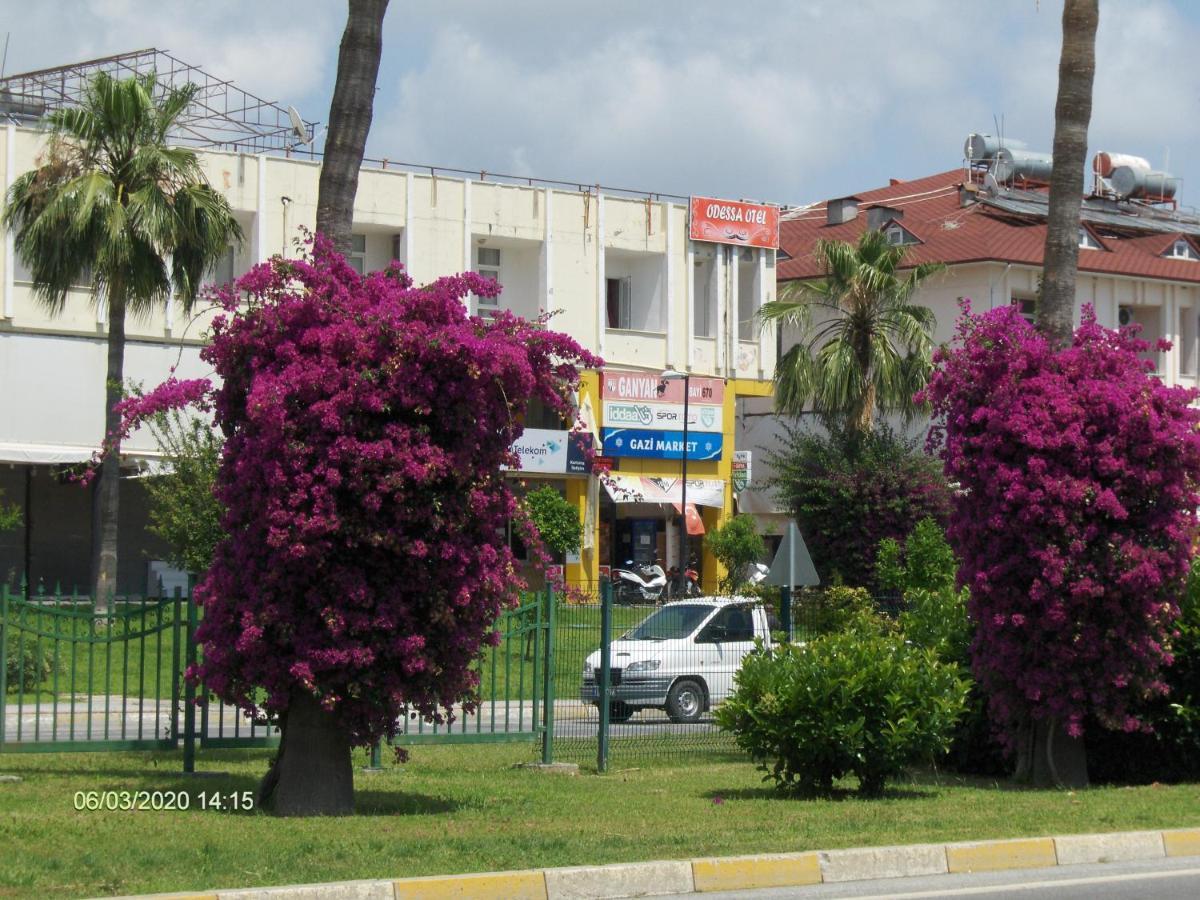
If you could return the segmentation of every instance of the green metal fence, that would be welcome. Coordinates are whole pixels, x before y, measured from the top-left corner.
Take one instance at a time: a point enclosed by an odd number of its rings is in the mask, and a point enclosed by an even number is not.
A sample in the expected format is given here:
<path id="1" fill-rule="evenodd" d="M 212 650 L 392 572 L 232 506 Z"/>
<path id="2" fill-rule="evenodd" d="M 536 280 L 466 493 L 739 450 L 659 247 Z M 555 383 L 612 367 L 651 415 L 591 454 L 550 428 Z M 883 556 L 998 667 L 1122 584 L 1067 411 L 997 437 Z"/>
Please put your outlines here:
<path id="1" fill-rule="evenodd" d="M 217 700 L 183 676 L 202 653 L 193 638 L 201 612 L 189 597 L 114 601 L 107 612 L 95 612 L 90 599 L 58 592 L 25 598 L 0 585 L 0 753 L 161 749 L 184 748 L 184 771 L 194 770 L 196 750 L 273 746 L 280 740 L 277 728 Z M 454 708 L 449 722 L 439 724 L 413 717 L 403 722 L 396 744 L 538 741 L 544 761 L 552 760 L 556 685 L 554 678 L 555 601 L 549 591 L 523 595 L 519 607 L 503 612 L 497 623 L 497 644 L 486 649 L 478 663 L 481 700 L 474 709 Z"/>
<path id="2" fill-rule="evenodd" d="M 185 640 L 183 632 L 184 602 L 179 597 L 114 603 L 108 612 L 94 612 L 90 601 L 55 593 L 26 600 L 0 585 L 0 752 L 45 752 L 67 750 L 111 750 L 164 749 L 175 746 L 180 737 L 179 716 L 182 676 L 180 653 Z"/>

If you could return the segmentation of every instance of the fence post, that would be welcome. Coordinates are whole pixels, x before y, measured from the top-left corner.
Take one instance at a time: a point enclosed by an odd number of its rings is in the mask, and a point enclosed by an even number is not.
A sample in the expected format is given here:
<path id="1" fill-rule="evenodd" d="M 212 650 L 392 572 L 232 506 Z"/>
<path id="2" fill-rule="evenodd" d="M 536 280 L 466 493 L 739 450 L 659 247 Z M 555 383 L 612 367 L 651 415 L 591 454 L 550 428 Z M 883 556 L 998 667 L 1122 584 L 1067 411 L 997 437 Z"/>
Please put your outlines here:
<path id="1" fill-rule="evenodd" d="M 0 586 L 0 749 L 2 751 L 5 735 L 7 679 L 8 609 L 9 594 L 7 582 Z"/>
<path id="2" fill-rule="evenodd" d="M 184 746 L 183 772 L 191 774 L 195 771 L 196 730 L 195 726 L 196 690 L 194 682 L 185 676 L 184 685 L 185 704 L 184 709 Z M 198 614 L 192 590 L 192 580 L 189 576 L 189 595 L 187 599 L 186 665 L 189 670 L 196 664 L 196 655 L 195 632 L 198 621 Z M 180 591 L 177 585 L 176 592 Z"/>
<path id="3" fill-rule="evenodd" d="M 555 687 L 554 680 L 555 613 L 556 601 L 553 585 L 547 585 L 545 592 L 546 616 L 546 630 L 545 651 L 543 667 L 543 701 L 544 705 L 542 748 L 542 765 L 550 765 L 553 761 Z"/>
<path id="4" fill-rule="evenodd" d="M 597 768 L 601 774 L 607 771 L 608 758 L 610 701 L 612 617 L 612 589 L 611 582 L 603 582 L 601 592 L 601 625 L 600 670 L 597 674 L 598 678 L 599 719 Z"/>
<path id="5" fill-rule="evenodd" d="M 181 691 L 181 658 L 183 631 L 183 611 L 180 591 L 176 587 L 174 594 L 172 630 L 172 708 L 170 727 L 170 738 L 173 746 L 179 741 L 181 735 L 179 722 L 182 698 Z"/>
<path id="6" fill-rule="evenodd" d="M 782 627 L 787 636 L 789 642 L 794 642 L 794 632 L 792 602 L 792 588 L 789 586 L 784 586 L 780 588 L 780 615 Z"/>

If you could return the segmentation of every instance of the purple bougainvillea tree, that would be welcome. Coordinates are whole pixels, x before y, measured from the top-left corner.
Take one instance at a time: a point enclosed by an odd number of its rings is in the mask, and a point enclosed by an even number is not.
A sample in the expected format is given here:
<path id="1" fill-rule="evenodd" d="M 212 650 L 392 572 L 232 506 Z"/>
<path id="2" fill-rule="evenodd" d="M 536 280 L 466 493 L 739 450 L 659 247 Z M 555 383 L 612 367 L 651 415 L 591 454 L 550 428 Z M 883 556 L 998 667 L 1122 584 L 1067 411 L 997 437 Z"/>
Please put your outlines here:
<path id="1" fill-rule="evenodd" d="M 568 337 L 504 312 L 489 321 L 468 317 L 464 297 L 497 295 L 497 283 L 471 273 L 442 279 L 418 289 L 398 267 L 362 278 L 319 236 L 308 260 L 273 260 L 254 269 L 236 283 L 250 304 L 235 312 L 237 293 L 225 296 L 230 313 L 215 320 L 212 343 L 203 352 L 220 383 L 173 381 L 124 405 L 126 427 L 165 407 L 194 402 L 209 404 L 226 439 L 215 491 L 227 510 L 213 564 L 195 590 L 204 612 L 198 635 L 204 658 L 193 675 L 218 696 L 257 716 L 270 716 L 284 727 L 280 754 L 262 789 L 280 813 L 347 812 L 352 801 L 350 750 L 394 734 L 399 719 L 410 712 L 440 720 L 454 703 L 472 709 L 479 678 L 470 666 L 521 585 L 503 534 L 507 519 L 528 527 L 500 469 L 517 463 L 508 448 L 522 430 L 524 411 L 533 398 L 568 416 L 581 368 L 601 365 Z"/>
<path id="2" fill-rule="evenodd" d="M 1051 743 L 1056 730 L 1078 738 L 1089 714 L 1109 728 L 1131 730 L 1143 727 L 1131 711 L 1137 698 L 1164 692 L 1159 669 L 1170 662 L 1170 635 L 1195 530 L 1200 456 L 1199 412 L 1190 406 L 1197 391 L 1163 386 L 1142 354 L 1150 347 L 1129 329 L 1118 332 L 1099 327 L 1089 306 L 1070 346 L 1058 350 L 1009 306 L 974 316 L 965 303 L 954 345 L 935 354 L 936 370 L 925 393 L 938 423 L 929 440 L 941 452 L 948 478 L 961 484 L 948 535 L 962 562 L 959 579 L 971 589 L 970 610 L 974 623 L 973 668 L 989 696 L 990 713 L 1008 747 L 1034 755 L 1032 776 L 1037 779 L 1039 727 Z M 1051 779 L 1057 780 L 1052 754 L 1046 747 Z"/>

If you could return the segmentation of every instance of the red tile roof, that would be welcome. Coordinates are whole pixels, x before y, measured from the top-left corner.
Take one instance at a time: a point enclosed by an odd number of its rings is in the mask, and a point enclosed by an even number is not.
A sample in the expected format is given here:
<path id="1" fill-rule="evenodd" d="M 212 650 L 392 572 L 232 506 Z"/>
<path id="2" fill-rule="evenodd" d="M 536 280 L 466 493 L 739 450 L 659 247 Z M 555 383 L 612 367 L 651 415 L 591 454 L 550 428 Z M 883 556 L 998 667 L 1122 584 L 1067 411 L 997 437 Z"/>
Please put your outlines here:
<path id="1" fill-rule="evenodd" d="M 903 211 L 900 223 L 923 243 L 907 245 L 907 263 L 940 262 L 951 265 L 990 260 L 1041 267 L 1046 231 L 1045 222 L 1023 217 L 977 202 L 965 207 L 960 205 L 959 188 L 965 179 L 963 169 L 953 170 L 856 194 L 860 201 L 858 217 L 839 225 L 826 225 L 826 206 L 823 202 L 808 209 L 791 211 L 781 224 L 781 247 L 793 258 L 779 263 L 778 280 L 816 278 L 824 274 L 812 251 L 817 238 L 855 241 L 867 226 L 867 209 L 872 206 L 889 206 Z M 1123 275 L 1200 284 L 1200 261 L 1164 258 L 1178 236 L 1158 232 L 1116 237 L 1102 224 L 1090 229 L 1106 249 L 1080 249 L 1079 258 L 1080 272 Z"/>

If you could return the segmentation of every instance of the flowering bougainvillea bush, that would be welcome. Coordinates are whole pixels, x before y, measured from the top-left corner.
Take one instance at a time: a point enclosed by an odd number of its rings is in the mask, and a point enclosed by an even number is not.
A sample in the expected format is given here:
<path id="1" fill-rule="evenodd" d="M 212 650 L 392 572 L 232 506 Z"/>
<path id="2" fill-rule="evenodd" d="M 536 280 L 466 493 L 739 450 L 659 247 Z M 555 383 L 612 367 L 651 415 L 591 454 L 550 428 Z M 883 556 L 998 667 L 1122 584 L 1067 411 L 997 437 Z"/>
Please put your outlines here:
<path id="1" fill-rule="evenodd" d="M 500 466 L 518 464 L 509 450 L 532 398 L 568 415 L 581 368 L 601 364 L 568 337 L 503 312 L 490 322 L 467 316 L 464 297 L 497 295 L 496 282 L 470 274 L 444 278 L 418 289 L 398 267 L 362 278 L 319 236 L 308 259 L 272 261 L 252 269 L 224 299 L 229 312 L 214 321 L 212 343 L 202 353 L 221 383 L 172 381 L 124 404 L 126 427 L 166 408 L 194 402 L 210 405 L 225 442 L 215 490 L 226 511 L 212 566 L 195 590 L 205 616 L 197 634 L 205 655 L 194 676 L 221 698 L 257 715 L 282 713 L 296 688 L 314 696 L 358 746 L 392 735 L 406 711 L 441 720 L 450 705 L 466 699 L 471 710 L 478 677 L 470 668 L 501 610 L 514 602 L 520 584 L 503 534 L 506 519 L 523 522 L 529 544 L 536 540 L 506 484 Z M 237 312 L 239 293 L 250 298 Z"/>
<path id="2" fill-rule="evenodd" d="M 975 626 L 972 666 L 989 696 L 992 716 L 1009 742 L 1031 720 L 1052 720 L 1077 737 L 1090 713 L 1107 728 L 1133 730 L 1144 727 L 1134 712 L 1138 700 L 1164 692 L 1159 670 L 1171 661 L 1169 642 L 1194 531 L 1200 458 L 1199 411 L 1190 407 L 1198 392 L 1165 386 L 1150 374 L 1151 364 L 1138 355 L 1149 348 L 1132 330 L 1112 331 L 1098 325 L 1089 306 L 1070 346 L 1058 350 L 1010 307 L 975 315 L 965 303 L 954 346 L 935 355 L 936 370 L 925 393 L 941 426 L 931 432 L 930 443 L 940 448 L 947 475 L 966 491 L 956 499 L 948 536 L 961 561 L 959 581 L 970 589 L 970 613 Z"/>

